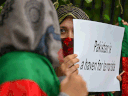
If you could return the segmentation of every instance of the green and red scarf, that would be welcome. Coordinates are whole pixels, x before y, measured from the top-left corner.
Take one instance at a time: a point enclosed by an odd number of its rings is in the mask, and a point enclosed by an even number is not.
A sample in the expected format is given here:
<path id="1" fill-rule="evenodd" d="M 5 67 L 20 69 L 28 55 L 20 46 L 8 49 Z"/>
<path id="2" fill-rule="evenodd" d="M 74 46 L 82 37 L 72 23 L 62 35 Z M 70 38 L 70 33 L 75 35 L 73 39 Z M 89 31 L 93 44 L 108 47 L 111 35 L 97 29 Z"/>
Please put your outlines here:
<path id="1" fill-rule="evenodd" d="M 0 57 L 0 90 L 0 96 L 57 96 L 59 93 L 59 88 L 60 84 L 58 79 L 51 64 L 47 58 L 38 54 L 29 52 L 18 51 L 16 52 L 10 52 Z"/>

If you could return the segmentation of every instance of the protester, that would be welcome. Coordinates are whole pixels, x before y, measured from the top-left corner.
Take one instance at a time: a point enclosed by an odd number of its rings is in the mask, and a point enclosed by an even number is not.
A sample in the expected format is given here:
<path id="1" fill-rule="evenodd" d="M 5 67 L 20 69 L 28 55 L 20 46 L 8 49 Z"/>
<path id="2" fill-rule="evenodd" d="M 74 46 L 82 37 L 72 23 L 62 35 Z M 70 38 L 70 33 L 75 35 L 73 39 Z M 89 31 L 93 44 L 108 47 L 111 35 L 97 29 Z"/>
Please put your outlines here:
<path id="1" fill-rule="evenodd" d="M 125 72 L 122 76 L 122 91 L 121 96 L 128 96 L 128 65 L 127 67 L 128 59 L 128 25 L 127 27 L 128 23 L 126 26 L 126 22 L 123 20 L 122 19 L 122 18 L 118 17 L 119 26 L 122 27 L 126 28 L 125 29 L 123 40 L 122 45 L 122 55 L 121 53 L 122 57 L 121 55 L 122 59 L 122 68 Z"/>
<path id="2" fill-rule="evenodd" d="M 0 15 L 0 96 L 59 96 L 87 96 L 88 94 L 86 86 L 86 84 L 82 78 L 82 77 L 76 74 L 74 74 L 67 76 L 61 83 L 61 87 L 59 81 L 55 73 L 54 68 L 59 66 L 58 57 L 58 52 L 61 48 L 61 41 L 60 36 L 59 25 L 57 15 L 51 0 L 7 0 L 5 3 L 4 7 Z"/>
<path id="3" fill-rule="evenodd" d="M 75 63 L 79 62 L 79 59 L 77 58 L 77 54 L 73 54 L 73 40 L 74 36 L 73 31 L 73 19 L 78 19 L 89 20 L 89 18 L 87 14 L 79 8 L 76 7 L 71 4 L 66 4 L 68 5 L 62 5 L 58 8 L 57 9 L 58 16 L 60 25 L 61 35 L 62 42 L 63 46 L 63 50 L 64 58 L 65 59 L 61 60 L 60 61 L 61 66 L 58 68 L 57 68 L 56 72 L 60 80 L 60 83 L 65 77 L 66 76 L 67 76 L 73 73 L 77 73 L 78 75 L 78 69 L 76 69 L 80 66 L 78 64 L 74 65 Z M 98 92 L 96 93 L 92 92 L 88 95 L 103 96 L 110 96 L 107 94 L 113 95 L 110 92 L 106 93 L 107 92 L 103 93 L 98 93 Z M 119 80 L 120 80 L 121 76 L 120 75 L 116 78 Z M 122 22 L 127 25 L 128 23 L 127 23 L 123 21 Z M 114 93 L 113 91 L 112 93 Z"/>

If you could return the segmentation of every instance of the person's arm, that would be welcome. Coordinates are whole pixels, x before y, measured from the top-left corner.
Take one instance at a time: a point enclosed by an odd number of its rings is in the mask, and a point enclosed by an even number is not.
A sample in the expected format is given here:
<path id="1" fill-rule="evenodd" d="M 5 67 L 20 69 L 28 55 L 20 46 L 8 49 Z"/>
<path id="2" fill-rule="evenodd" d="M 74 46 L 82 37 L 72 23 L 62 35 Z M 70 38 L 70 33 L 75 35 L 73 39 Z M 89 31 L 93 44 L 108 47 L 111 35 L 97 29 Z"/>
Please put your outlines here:
<path id="1" fill-rule="evenodd" d="M 123 24 L 128 26 L 128 22 L 127 22 L 123 20 L 122 21 Z M 119 26 L 119 23 L 114 24 L 118 26 Z"/>

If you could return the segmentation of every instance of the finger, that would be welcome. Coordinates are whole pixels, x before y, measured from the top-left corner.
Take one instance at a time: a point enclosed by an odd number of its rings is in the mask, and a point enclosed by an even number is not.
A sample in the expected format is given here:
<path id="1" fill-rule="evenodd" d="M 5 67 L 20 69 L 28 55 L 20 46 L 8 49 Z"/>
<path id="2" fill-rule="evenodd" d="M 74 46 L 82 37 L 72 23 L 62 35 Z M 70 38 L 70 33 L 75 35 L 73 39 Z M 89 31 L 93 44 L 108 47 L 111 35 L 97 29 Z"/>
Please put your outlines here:
<path id="1" fill-rule="evenodd" d="M 122 80 L 122 78 L 120 78 L 120 83 Z"/>
<path id="2" fill-rule="evenodd" d="M 123 22 L 124 25 L 127 25 L 127 22 Z"/>
<path id="3" fill-rule="evenodd" d="M 60 67 L 61 71 L 65 74 L 65 70 L 67 69 L 65 64 L 63 62 L 62 65 Z"/>
<path id="4" fill-rule="evenodd" d="M 110 93 L 114 94 L 116 92 L 114 91 Z"/>
<path id="5" fill-rule="evenodd" d="M 118 26 L 120 24 L 118 23 L 114 24 Z"/>
<path id="6" fill-rule="evenodd" d="M 72 73 L 77 74 L 77 72 L 76 72 L 78 70 L 77 68 L 79 68 L 79 64 L 77 64 L 68 69 L 68 71 L 66 72 L 67 74 L 66 75 L 71 75 Z M 76 72 L 76 73 L 75 72 Z"/>
<path id="7" fill-rule="evenodd" d="M 126 72 L 124 70 L 121 74 L 120 72 L 120 76 L 124 74 L 122 73 Z"/>
<path id="8" fill-rule="evenodd" d="M 124 20 L 121 21 L 124 22 Z"/>
<path id="9" fill-rule="evenodd" d="M 119 75 L 118 74 L 117 79 L 120 81 L 122 81 L 122 77 Z"/>
<path id="10" fill-rule="evenodd" d="M 78 69 L 76 70 L 70 74 L 68 75 L 78 75 Z"/>
<path id="11" fill-rule="evenodd" d="M 64 59 L 64 63 L 67 63 L 68 61 L 77 57 L 77 54 L 73 54 L 66 56 Z"/>
<path id="12" fill-rule="evenodd" d="M 71 74 L 74 74 L 78 75 L 78 69 L 73 73 Z"/>
<path id="13" fill-rule="evenodd" d="M 118 79 L 119 77 L 120 76 L 115 77 Z"/>
<path id="14" fill-rule="evenodd" d="M 79 68 L 79 64 L 75 64 L 77 65 L 72 65 L 70 68 L 73 66 L 75 66 Z"/>
<path id="15" fill-rule="evenodd" d="M 79 65 L 80 64 L 77 64 L 73 66 L 70 68 L 69 68 L 72 72 L 72 73 L 76 71 L 77 69 L 78 71 Z"/>
<path id="16" fill-rule="evenodd" d="M 69 68 L 75 64 L 75 63 L 79 62 L 79 59 L 77 58 L 73 59 L 72 59 L 66 63 L 67 68 Z"/>

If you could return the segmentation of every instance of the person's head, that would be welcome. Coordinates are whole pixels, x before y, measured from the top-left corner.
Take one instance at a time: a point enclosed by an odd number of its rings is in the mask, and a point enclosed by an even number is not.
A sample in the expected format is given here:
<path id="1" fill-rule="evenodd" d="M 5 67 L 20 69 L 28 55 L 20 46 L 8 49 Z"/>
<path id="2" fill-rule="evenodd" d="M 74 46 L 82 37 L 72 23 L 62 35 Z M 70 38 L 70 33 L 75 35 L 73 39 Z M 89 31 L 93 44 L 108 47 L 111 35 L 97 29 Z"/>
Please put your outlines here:
<path id="1" fill-rule="evenodd" d="M 65 57 L 70 54 L 73 54 L 73 40 L 74 36 L 73 23 L 73 19 L 78 19 L 89 20 L 89 18 L 87 14 L 82 10 L 80 8 L 76 7 L 71 4 L 66 4 L 68 5 L 61 5 L 58 9 L 57 7 L 57 12 L 60 26 L 61 36 L 63 49 L 63 53 L 64 57 Z"/>
<path id="2" fill-rule="evenodd" d="M 59 22 L 58 20 L 56 11 L 51 0 L 25 0 L 19 1 L 21 0 L 15 0 L 17 2 L 13 2 L 14 0 L 6 0 L 5 4 L 1 12 L 0 19 L 0 57 L 7 53 L 14 51 L 22 51 L 33 52 L 44 56 L 50 61 L 53 66 L 53 68 L 60 66 L 59 63 L 58 58 L 62 57 L 61 56 L 59 53 L 59 49 L 60 51 L 62 47 L 60 35 Z M 9 11 L 8 10 L 9 8 L 11 10 Z M 7 13 L 6 11 L 7 11 L 9 12 Z M 10 4 L 9 6 L 7 5 Z"/>
<path id="3" fill-rule="evenodd" d="M 65 38 L 69 37 L 70 38 L 74 38 L 73 31 L 73 19 L 80 19 L 89 20 L 89 18 L 87 14 L 82 10 L 80 8 L 76 7 L 71 4 L 66 4 L 68 5 L 61 5 L 57 10 L 59 21 L 61 34 L 61 38 Z"/>

